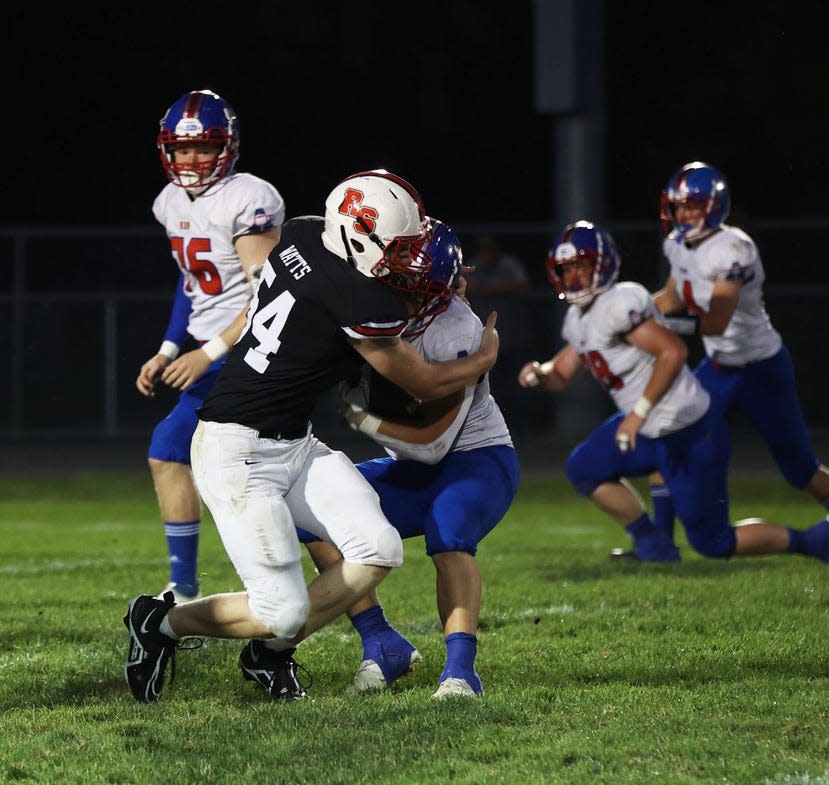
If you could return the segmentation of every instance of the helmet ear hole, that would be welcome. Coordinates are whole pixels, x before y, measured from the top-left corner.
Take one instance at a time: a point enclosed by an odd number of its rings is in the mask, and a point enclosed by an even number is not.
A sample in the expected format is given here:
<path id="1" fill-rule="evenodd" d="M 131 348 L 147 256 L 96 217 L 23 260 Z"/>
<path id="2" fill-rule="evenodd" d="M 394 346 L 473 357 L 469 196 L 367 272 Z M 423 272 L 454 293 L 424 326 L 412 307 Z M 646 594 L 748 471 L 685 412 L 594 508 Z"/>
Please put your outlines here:
<path id="1" fill-rule="evenodd" d="M 352 238 L 350 242 L 352 246 L 357 253 L 361 254 L 365 252 L 365 246 L 358 241 Z"/>

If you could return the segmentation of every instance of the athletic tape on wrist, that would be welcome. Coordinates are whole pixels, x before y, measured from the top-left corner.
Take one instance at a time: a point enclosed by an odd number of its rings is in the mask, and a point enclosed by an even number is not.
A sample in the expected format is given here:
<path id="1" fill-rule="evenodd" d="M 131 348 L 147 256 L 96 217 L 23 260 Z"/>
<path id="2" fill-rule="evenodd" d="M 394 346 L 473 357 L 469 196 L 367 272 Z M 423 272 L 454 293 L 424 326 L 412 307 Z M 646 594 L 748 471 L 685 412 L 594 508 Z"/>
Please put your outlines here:
<path id="1" fill-rule="evenodd" d="M 165 339 L 162 343 L 160 348 L 157 353 L 173 360 L 177 357 L 180 351 L 179 347 L 173 342 Z"/>
<path id="2" fill-rule="evenodd" d="M 216 361 L 225 355 L 230 349 L 220 336 L 216 336 L 201 346 L 201 348 L 207 355 L 211 361 Z"/>
<path id="3" fill-rule="evenodd" d="M 642 418 L 643 420 L 647 418 L 654 405 L 645 397 L 643 395 L 633 407 L 632 412 Z"/>

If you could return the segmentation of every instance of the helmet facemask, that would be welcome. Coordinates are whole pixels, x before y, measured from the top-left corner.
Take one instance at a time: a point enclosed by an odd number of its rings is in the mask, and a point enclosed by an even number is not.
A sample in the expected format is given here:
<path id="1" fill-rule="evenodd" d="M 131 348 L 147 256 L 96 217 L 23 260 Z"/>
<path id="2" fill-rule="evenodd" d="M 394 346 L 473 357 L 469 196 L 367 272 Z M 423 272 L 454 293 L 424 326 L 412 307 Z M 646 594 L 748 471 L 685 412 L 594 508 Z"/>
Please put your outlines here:
<path id="1" fill-rule="evenodd" d="M 418 306 L 405 333 L 406 337 L 413 337 L 424 332 L 436 317 L 448 308 L 462 272 L 463 256 L 461 245 L 456 235 L 446 224 L 434 219 L 429 219 L 430 229 L 427 237 L 413 246 L 412 255 L 414 260 L 426 259 L 427 263 L 414 291 L 408 299 Z"/>
<path id="2" fill-rule="evenodd" d="M 207 160 L 176 161 L 175 149 L 201 143 L 193 143 L 186 140 L 178 139 L 174 142 L 165 146 L 165 150 L 162 156 L 162 165 L 171 182 L 185 189 L 194 196 L 202 193 L 212 184 L 224 178 L 227 174 L 231 160 L 226 144 L 216 146 L 214 155 Z"/>

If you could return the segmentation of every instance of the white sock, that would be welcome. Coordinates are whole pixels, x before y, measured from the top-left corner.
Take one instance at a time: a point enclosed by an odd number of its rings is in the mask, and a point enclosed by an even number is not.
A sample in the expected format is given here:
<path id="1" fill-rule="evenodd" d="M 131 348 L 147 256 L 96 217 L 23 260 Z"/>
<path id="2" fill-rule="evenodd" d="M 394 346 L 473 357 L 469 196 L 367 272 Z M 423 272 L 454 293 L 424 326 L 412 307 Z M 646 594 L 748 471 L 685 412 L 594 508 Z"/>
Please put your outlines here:
<path id="1" fill-rule="evenodd" d="M 180 636 L 177 635 L 172 629 L 169 622 L 168 615 L 165 615 L 161 622 L 159 626 L 159 631 L 168 637 L 176 640 L 180 640 Z"/>

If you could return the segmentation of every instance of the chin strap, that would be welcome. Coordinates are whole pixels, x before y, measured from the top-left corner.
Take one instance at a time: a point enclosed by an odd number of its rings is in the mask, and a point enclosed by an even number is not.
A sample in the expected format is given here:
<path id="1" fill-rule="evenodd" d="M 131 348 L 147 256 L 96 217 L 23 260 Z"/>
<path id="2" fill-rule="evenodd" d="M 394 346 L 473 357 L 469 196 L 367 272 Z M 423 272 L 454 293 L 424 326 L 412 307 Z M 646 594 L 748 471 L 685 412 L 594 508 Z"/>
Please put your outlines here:
<path id="1" fill-rule="evenodd" d="M 385 250 L 385 245 L 376 233 L 373 232 L 365 220 L 360 216 L 356 216 L 356 220 L 366 233 L 369 240 L 378 246 L 381 250 Z"/>
<path id="2" fill-rule="evenodd" d="M 344 248 L 346 255 L 346 262 L 356 269 L 356 260 L 355 260 L 348 242 L 344 226 L 340 225 L 341 236 Z"/>

